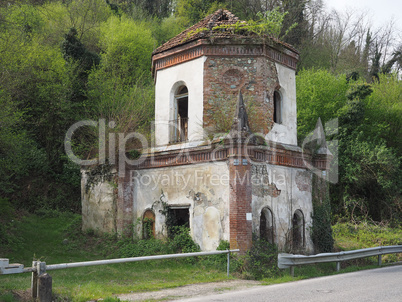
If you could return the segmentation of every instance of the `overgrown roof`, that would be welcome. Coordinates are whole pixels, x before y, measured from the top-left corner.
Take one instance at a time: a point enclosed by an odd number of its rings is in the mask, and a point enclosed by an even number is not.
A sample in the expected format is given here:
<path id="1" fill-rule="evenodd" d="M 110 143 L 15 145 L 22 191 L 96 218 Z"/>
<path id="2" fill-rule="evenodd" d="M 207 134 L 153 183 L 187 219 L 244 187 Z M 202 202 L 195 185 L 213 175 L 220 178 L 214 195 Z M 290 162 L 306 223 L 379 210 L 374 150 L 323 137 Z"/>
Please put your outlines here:
<path id="1" fill-rule="evenodd" d="M 228 38 L 236 36 L 239 37 L 244 37 L 247 35 L 236 34 L 231 31 L 225 30 L 213 30 L 213 28 L 218 26 L 233 25 L 239 22 L 246 24 L 246 21 L 242 21 L 228 10 L 219 9 L 212 14 L 207 16 L 201 21 L 195 24 L 160 46 L 154 50 L 153 55 L 163 52 L 168 50 L 188 43 L 200 39 L 204 39 L 209 37 L 220 38 Z M 285 43 L 274 37 L 270 37 L 273 41 L 284 46 L 297 53 L 299 52 L 289 44 Z"/>

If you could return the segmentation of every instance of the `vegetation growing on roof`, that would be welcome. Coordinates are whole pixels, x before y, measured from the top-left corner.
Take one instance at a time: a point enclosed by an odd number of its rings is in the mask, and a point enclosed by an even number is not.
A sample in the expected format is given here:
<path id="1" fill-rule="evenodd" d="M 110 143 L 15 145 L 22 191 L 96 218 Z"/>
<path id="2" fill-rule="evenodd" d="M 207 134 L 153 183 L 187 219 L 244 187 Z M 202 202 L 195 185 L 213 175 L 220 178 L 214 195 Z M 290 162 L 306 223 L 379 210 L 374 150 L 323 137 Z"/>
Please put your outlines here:
<path id="1" fill-rule="evenodd" d="M 288 28 L 283 33 L 284 19 L 288 12 L 281 12 L 278 7 L 272 10 L 264 12 L 258 12 L 256 20 L 243 21 L 237 20 L 235 23 L 231 22 L 219 21 L 213 22 L 211 16 L 211 21 L 207 24 L 216 25 L 211 28 L 203 27 L 196 28 L 195 30 L 190 30 L 182 41 L 182 43 L 200 33 L 209 32 L 209 36 L 213 37 L 215 35 L 224 32 L 234 35 L 238 35 L 247 36 L 252 35 L 272 37 L 278 39 L 284 38 L 291 30 L 297 26 L 297 23 L 294 23 Z"/>

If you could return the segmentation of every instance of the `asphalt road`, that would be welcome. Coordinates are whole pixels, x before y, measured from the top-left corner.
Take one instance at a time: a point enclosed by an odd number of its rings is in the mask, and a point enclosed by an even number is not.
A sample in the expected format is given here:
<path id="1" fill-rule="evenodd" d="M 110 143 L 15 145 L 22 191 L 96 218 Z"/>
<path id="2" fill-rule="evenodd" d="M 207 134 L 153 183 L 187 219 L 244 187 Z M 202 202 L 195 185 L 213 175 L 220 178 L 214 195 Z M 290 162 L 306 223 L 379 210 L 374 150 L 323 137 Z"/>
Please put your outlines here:
<path id="1" fill-rule="evenodd" d="M 249 301 L 253 302 L 264 301 L 279 301 L 283 302 L 294 301 L 300 302 L 304 301 L 313 302 L 337 301 L 348 302 L 361 301 L 368 302 L 373 301 L 402 302 L 402 265 L 394 266 L 337 275 L 310 279 L 274 285 L 264 286 L 255 288 L 208 296 L 181 300 L 190 302 L 201 301 L 228 301 L 233 302 L 237 301 L 245 302 Z"/>

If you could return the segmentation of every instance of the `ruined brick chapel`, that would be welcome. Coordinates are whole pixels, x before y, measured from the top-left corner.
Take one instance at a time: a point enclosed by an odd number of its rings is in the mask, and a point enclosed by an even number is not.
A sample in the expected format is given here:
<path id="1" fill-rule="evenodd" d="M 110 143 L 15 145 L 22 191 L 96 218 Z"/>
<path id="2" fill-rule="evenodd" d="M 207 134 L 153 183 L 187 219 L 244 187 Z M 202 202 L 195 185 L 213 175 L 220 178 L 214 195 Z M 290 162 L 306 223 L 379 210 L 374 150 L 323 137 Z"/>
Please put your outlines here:
<path id="1" fill-rule="evenodd" d="M 238 248 L 243 252 L 250 248 L 253 234 L 277 245 L 280 250 L 313 253 L 313 245 L 310 233 L 312 222 L 313 200 L 321 200 L 325 181 L 314 181 L 316 173 L 326 174 L 329 158 L 328 152 L 309 153 L 298 147 L 297 137 L 295 70 L 299 55 L 293 47 L 274 38 L 257 36 L 252 34 L 231 30 L 229 26 L 239 22 L 238 18 L 226 10 L 218 10 L 170 40 L 155 50 L 152 55 L 152 68 L 155 84 L 155 122 L 153 146 L 143 150 L 141 158 L 126 165 L 124 171 L 115 172 L 114 183 L 105 180 L 88 186 L 88 173 L 82 172 L 82 202 L 83 228 L 107 232 L 123 232 L 130 230 L 140 237 L 167 238 L 169 231 L 168 224 L 189 226 L 192 239 L 205 251 L 215 250 L 222 240 L 229 241 L 231 248 Z M 145 225 L 150 226 L 152 232 L 145 232 Z"/>

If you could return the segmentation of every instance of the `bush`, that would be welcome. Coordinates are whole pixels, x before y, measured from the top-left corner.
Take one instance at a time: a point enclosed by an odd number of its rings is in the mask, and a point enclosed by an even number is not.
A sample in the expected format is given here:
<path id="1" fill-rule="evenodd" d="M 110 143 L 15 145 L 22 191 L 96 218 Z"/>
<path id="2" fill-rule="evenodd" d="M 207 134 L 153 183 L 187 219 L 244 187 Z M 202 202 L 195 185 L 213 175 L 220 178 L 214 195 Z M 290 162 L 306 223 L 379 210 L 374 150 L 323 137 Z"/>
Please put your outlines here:
<path id="1" fill-rule="evenodd" d="M 189 233 L 189 228 L 182 226 L 178 227 L 172 227 L 173 237 L 167 241 L 160 240 L 156 239 L 145 239 L 132 241 L 131 239 L 122 240 L 119 244 L 119 251 L 120 257 L 135 257 L 166 254 L 181 253 L 199 252 L 200 250 L 199 246 L 194 242 Z"/>
<path id="2" fill-rule="evenodd" d="M 174 252 L 174 251 L 170 249 L 169 245 L 164 242 L 160 240 L 155 239 L 151 239 L 145 240 L 139 240 L 135 242 L 127 243 L 129 242 L 122 242 L 119 248 L 120 257 L 136 257 L 156 255 L 166 254 L 170 254 Z"/>
<path id="3" fill-rule="evenodd" d="M 313 205 L 314 209 L 313 219 L 312 234 L 312 239 L 314 243 L 316 253 L 332 252 L 333 250 L 334 238 L 333 240 L 331 225 L 331 216 L 330 203 L 328 199 L 325 199 L 321 205 L 317 200 Z"/>
<path id="4" fill-rule="evenodd" d="M 173 250 L 178 253 L 183 253 L 198 252 L 200 251 L 200 247 L 193 240 L 189 234 L 190 230 L 188 227 L 184 226 L 174 226 L 172 227 L 171 228 L 171 232 L 173 237 L 170 241 L 170 245 Z"/>
<path id="5" fill-rule="evenodd" d="M 263 239 L 258 238 L 254 237 L 253 244 L 251 248 L 247 253 L 245 259 L 245 267 L 246 271 L 245 273 L 247 278 L 256 279 L 260 279 L 272 277 L 276 275 L 279 271 L 277 263 L 278 255 L 278 251 L 276 245 L 270 243 Z"/>
<path id="6" fill-rule="evenodd" d="M 225 270 L 227 266 L 227 254 L 222 254 L 218 255 L 212 255 L 203 257 L 202 263 L 207 266 L 210 266 L 221 270 Z M 227 241 L 223 240 L 221 241 L 220 241 L 219 245 L 216 250 L 219 251 L 225 251 L 230 249 L 230 243 Z M 230 267 L 231 271 L 237 271 L 236 258 L 231 257 L 230 262 Z"/>

